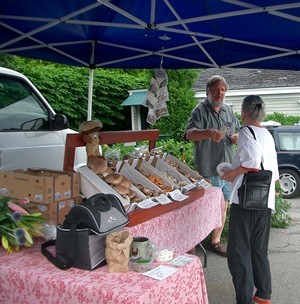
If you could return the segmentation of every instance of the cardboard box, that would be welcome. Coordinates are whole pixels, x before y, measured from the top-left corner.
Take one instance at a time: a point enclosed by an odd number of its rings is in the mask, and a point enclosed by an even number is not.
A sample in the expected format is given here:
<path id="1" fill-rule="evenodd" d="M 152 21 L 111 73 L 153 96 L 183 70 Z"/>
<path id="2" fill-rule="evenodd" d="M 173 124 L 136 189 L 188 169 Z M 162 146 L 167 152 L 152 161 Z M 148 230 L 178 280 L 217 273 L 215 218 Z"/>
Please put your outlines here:
<path id="1" fill-rule="evenodd" d="M 32 202 L 48 204 L 65 200 L 74 197 L 78 197 L 80 194 L 80 178 L 79 173 L 62 171 L 52 171 L 48 169 L 35 168 L 26 170 L 4 171 L 0 172 L 0 196 L 7 196 L 18 199 L 28 198 Z"/>
<path id="2" fill-rule="evenodd" d="M 39 203 L 31 202 L 25 207 L 30 213 L 41 212 L 42 214 L 41 216 L 46 219 L 49 224 L 50 222 L 55 225 L 60 224 L 62 224 L 66 216 L 69 212 L 71 208 L 78 204 L 82 203 L 82 197 L 80 196 L 78 197 L 69 199 L 58 202 L 53 202 L 49 204 L 43 204 Z"/>

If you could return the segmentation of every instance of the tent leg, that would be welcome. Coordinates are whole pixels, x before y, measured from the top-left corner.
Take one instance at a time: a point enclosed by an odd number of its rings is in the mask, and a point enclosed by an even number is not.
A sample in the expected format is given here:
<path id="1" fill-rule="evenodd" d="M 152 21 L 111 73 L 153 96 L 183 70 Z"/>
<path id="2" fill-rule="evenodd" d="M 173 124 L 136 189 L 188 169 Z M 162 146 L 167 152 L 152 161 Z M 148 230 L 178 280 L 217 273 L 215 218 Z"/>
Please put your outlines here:
<path id="1" fill-rule="evenodd" d="M 94 69 L 90 69 L 89 72 L 89 81 L 88 98 L 88 107 L 87 120 L 91 120 L 92 118 L 92 102 L 93 86 L 93 81 L 94 73 Z"/>

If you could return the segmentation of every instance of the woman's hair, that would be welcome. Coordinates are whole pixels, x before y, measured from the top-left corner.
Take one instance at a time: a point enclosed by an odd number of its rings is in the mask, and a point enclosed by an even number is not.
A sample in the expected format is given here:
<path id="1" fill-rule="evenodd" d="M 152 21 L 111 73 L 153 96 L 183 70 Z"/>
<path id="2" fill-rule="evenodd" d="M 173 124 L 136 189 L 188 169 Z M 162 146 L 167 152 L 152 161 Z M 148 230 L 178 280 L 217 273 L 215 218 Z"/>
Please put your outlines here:
<path id="1" fill-rule="evenodd" d="M 242 112 L 244 112 L 248 118 L 249 118 L 256 122 L 262 122 L 266 114 L 265 109 L 265 104 L 260 96 L 254 95 L 250 95 L 246 97 L 245 97 L 242 104 Z"/>

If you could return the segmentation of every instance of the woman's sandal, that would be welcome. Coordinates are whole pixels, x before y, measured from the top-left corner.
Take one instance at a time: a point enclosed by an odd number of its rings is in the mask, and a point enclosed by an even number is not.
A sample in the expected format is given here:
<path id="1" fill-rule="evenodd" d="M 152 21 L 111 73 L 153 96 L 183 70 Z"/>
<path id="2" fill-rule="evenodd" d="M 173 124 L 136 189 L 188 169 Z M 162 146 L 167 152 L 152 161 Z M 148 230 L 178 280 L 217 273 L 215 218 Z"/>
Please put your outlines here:
<path id="1" fill-rule="evenodd" d="M 210 244 L 210 250 L 221 256 L 225 257 L 227 256 L 226 252 L 226 248 L 225 250 L 220 243 L 219 241 L 218 243 L 214 244 Z"/>

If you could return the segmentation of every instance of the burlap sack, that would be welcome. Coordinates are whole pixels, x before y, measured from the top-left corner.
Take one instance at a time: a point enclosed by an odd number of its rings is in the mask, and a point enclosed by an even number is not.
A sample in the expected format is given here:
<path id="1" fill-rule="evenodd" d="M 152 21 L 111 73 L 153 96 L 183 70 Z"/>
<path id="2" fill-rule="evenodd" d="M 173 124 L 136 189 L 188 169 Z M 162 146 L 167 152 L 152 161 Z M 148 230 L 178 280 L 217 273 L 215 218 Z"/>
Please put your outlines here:
<path id="1" fill-rule="evenodd" d="M 131 234 L 127 231 L 117 231 L 119 232 L 114 232 L 106 236 L 106 247 L 105 254 L 108 267 L 108 272 L 128 272 L 129 270 L 128 264 L 129 260 L 130 246 L 132 242 L 133 238 Z"/>

